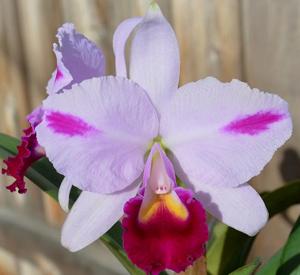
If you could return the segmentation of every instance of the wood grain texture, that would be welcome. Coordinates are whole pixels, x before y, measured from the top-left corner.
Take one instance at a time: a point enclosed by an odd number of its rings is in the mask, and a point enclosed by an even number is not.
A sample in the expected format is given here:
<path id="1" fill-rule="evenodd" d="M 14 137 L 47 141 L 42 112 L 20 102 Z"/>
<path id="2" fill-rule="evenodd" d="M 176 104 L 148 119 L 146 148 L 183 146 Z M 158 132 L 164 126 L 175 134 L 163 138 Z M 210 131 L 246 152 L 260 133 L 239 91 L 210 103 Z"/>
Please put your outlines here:
<path id="1" fill-rule="evenodd" d="M 294 179 L 299 175 L 300 169 L 299 155 L 300 153 L 300 110 L 299 106 L 300 102 L 300 92 L 298 83 L 300 74 L 300 8 L 299 1 L 295 0 L 288 1 L 272 0 L 243 0 L 241 9 L 243 48 L 243 68 L 245 79 L 251 86 L 280 95 L 288 102 L 294 125 L 293 135 L 286 145 L 279 150 L 261 174 L 253 180 L 255 186 L 259 191 L 268 190 L 272 190 L 284 184 L 284 180 L 289 180 Z M 262 233 L 259 239 L 255 244 L 252 256 L 262 254 L 263 259 L 270 257 L 272 253 L 281 247 L 287 237 L 290 227 L 289 220 L 295 219 L 299 214 L 299 208 L 289 211 L 287 217 L 278 217 L 272 221 Z"/>
<path id="2" fill-rule="evenodd" d="M 239 16 L 239 1 L 235 0 L 228 0 L 224 1 L 218 0 L 199 0 L 185 1 L 173 1 L 174 25 L 179 42 L 181 54 L 181 82 L 185 83 L 189 81 L 194 81 L 209 75 L 215 76 L 225 81 L 231 80 L 233 78 L 241 78 L 241 46 Z"/>
<path id="3" fill-rule="evenodd" d="M 1 36 L 3 35 L 3 42 L 0 47 L 0 88 L 2 111 L 4 110 L 3 118 L 1 126 L 1 131 L 2 131 L 15 136 L 21 135 L 21 129 L 27 127 L 26 116 L 30 110 L 30 100 L 28 95 L 24 56 L 22 44 L 23 44 L 19 22 L 17 4 L 15 0 L 10 1 L 2 1 L 1 17 L 3 21 Z M 43 217 L 41 194 L 40 190 L 29 188 L 32 191 L 29 196 L 24 196 L 17 194 L 7 194 L 6 199 L 7 203 L 12 206 L 22 213 L 27 214 L 32 214 L 41 217 Z M 5 184 L 5 185 L 12 182 L 12 178 L 7 178 Z M 7 192 L 6 190 L 2 190 L 2 192 Z"/>
<path id="4" fill-rule="evenodd" d="M 62 21 L 60 8 L 58 0 L 40 1 L 42 0 L 31 0 L 29 1 L 17 0 L 18 18 L 20 22 L 19 26 L 22 38 L 25 58 L 25 71 L 27 75 L 28 93 L 31 105 L 30 107 L 33 108 L 39 105 L 42 99 L 46 97 L 45 87 L 49 78 L 50 74 L 54 69 L 54 65 L 55 61 L 52 52 L 52 45 L 55 40 L 56 29 Z"/>

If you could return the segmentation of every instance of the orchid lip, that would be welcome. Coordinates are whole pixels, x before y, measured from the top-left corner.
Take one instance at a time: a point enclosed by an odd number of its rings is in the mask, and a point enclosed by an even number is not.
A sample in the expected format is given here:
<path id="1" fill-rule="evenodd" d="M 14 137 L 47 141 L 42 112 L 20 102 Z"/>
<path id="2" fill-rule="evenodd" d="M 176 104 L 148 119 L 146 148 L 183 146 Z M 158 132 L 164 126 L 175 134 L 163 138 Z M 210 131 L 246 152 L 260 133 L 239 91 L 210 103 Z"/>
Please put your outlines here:
<path id="1" fill-rule="evenodd" d="M 141 221 L 140 216 L 141 210 L 145 197 L 137 196 L 127 202 L 124 208 L 125 215 L 122 221 L 123 231 L 123 244 L 128 256 L 134 264 L 141 268 L 148 274 L 159 274 L 159 272 L 166 269 L 170 269 L 176 272 L 184 271 L 191 264 L 205 253 L 205 244 L 208 239 L 208 232 L 204 210 L 200 202 L 194 199 L 191 191 L 178 187 L 170 193 L 162 195 L 156 195 L 156 202 L 158 206 L 152 213 L 147 213 L 149 218 Z M 187 212 L 182 212 L 186 216 L 179 216 L 173 213 L 180 213 L 171 202 L 168 206 L 168 200 L 177 202 L 179 206 Z"/>
<path id="2" fill-rule="evenodd" d="M 174 167 L 159 143 L 154 143 L 150 150 L 144 169 L 143 181 L 144 187 L 142 192 L 130 200 L 125 204 L 124 211 L 125 214 L 122 220 L 123 232 L 123 244 L 127 254 L 134 264 L 138 266 L 148 273 L 157 274 L 164 269 L 169 268 L 177 272 L 183 271 L 205 252 L 205 244 L 208 238 L 208 232 L 204 210 L 200 202 L 193 198 L 193 192 L 176 186 L 176 180 Z M 146 246 L 149 250 L 145 251 Z"/>
<path id="3" fill-rule="evenodd" d="M 167 211 L 176 218 L 184 220 L 188 217 L 188 212 L 187 210 L 173 190 L 175 183 L 174 174 L 169 172 L 172 171 L 173 167 L 159 144 L 155 143 L 151 149 L 150 153 L 146 162 L 146 166 L 144 178 L 144 182 L 145 188 L 144 197 L 139 213 L 139 222 L 145 223 L 149 221 L 158 214 L 156 213 Z"/>

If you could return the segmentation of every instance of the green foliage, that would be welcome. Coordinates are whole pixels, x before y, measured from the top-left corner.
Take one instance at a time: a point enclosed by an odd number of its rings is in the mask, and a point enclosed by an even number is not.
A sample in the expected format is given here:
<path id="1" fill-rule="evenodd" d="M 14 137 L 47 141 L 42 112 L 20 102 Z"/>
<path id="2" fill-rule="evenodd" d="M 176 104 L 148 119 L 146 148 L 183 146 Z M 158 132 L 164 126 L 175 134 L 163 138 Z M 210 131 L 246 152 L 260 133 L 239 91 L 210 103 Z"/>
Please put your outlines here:
<path id="1" fill-rule="evenodd" d="M 299 217 L 295 224 L 291 233 L 284 247 L 283 247 L 280 259 L 280 265 L 277 271 L 277 275 L 293 275 L 300 274 L 300 217 Z"/>
<path id="2" fill-rule="evenodd" d="M 285 245 L 262 267 L 256 275 L 266 275 L 270 274 L 283 275 L 300 275 L 300 216 L 294 226 Z"/>
<path id="3" fill-rule="evenodd" d="M 230 273 L 229 275 L 250 275 L 254 274 L 257 269 L 261 263 L 259 259 L 257 258 L 251 263 L 239 268 L 236 270 Z"/>
<path id="4" fill-rule="evenodd" d="M 280 249 L 260 270 L 255 274 L 258 275 L 264 275 L 273 274 L 275 275 L 277 271 L 279 266 L 280 266 L 280 261 L 282 253 L 282 249 Z"/>

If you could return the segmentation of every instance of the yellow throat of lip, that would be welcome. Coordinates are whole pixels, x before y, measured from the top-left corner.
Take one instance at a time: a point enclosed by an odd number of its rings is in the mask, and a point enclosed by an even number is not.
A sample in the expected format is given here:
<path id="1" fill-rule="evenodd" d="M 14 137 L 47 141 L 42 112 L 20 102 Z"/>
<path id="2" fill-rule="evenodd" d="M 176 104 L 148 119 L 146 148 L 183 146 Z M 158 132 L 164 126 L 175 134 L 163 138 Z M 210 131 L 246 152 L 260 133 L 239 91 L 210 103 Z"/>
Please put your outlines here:
<path id="1" fill-rule="evenodd" d="M 145 204 L 142 204 L 141 209 L 140 209 L 138 218 L 141 223 L 146 223 L 156 216 L 156 214 L 160 212 L 161 211 L 167 211 L 176 218 L 185 221 L 188 217 L 188 212 L 185 206 L 178 197 L 176 193 L 174 191 L 166 194 L 155 195 L 150 201 Z"/>

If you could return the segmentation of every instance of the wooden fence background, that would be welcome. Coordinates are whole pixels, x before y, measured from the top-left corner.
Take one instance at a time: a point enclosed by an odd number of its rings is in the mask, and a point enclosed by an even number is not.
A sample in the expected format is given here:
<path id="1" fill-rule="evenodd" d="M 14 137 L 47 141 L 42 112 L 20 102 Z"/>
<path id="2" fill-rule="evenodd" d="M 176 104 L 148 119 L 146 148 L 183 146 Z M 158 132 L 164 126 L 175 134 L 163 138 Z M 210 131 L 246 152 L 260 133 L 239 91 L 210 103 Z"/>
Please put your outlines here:
<path id="1" fill-rule="evenodd" d="M 300 126 L 300 0 L 160 0 L 159 3 L 163 12 L 174 28 L 179 41 L 181 54 L 181 84 L 211 75 L 226 81 L 236 78 L 249 82 L 251 86 L 278 94 L 288 101 L 294 122 L 294 134 L 288 143 L 276 153 L 273 159 L 260 176 L 256 177 L 253 181 L 258 190 L 271 190 L 284 184 L 286 180 L 300 178 Z M 0 131 L 16 136 L 21 135 L 21 129 L 26 126 L 25 116 L 46 97 L 45 86 L 55 65 L 52 47 L 57 29 L 64 21 L 74 22 L 78 30 L 97 43 L 104 51 L 107 57 L 107 73 L 114 73 L 114 65 L 112 49 L 112 38 L 114 30 L 120 21 L 129 17 L 144 14 L 147 7 L 147 1 L 137 0 L 0 0 Z M 118 269 L 106 251 L 97 247 L 92 247 L 75 256 L 60 248 L 58 241 L 58 234 L 64 215 L 54 201 L 41 193 L 38 189 L 30 185 L 27 195 L 9 194 L 3 186 L 10 180 L 2 176 L 0 194 L 0 274 L 122 274 L 122 269 Z M 290 229 L 290 221 L 300 210 L 294 207 L 283 217 L 275 217 L 261 233 L 254 247 L 251 258 L 258 254 L 265 259 L 282 245 Z M 91 257 L 93 250 L 100 251 L 99 257 Z M 99 273 L 98 264 L 104 266 L 103 272 Z"/>

